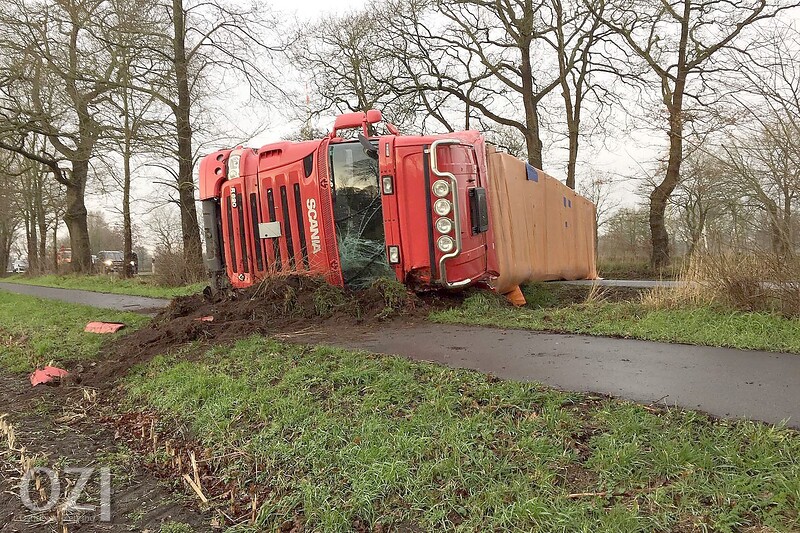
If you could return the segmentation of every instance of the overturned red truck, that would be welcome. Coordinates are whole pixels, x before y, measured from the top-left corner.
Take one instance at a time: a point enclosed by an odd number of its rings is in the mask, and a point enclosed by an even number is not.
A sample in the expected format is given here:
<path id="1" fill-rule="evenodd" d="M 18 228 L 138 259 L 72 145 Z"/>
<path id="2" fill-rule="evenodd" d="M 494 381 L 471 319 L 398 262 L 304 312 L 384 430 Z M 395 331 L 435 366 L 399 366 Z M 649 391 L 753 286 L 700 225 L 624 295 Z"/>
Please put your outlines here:
<path id="1" fill-rule="evenodd" d="M 205 157 L 200 164 L 200 189 L 205 227 L 206 261 L 214 289 L 247 287 L 273 274 L 296 273 L 325 276 L 331 284 L 357 287 L 386 274 L 416 290 L 455 289 L 482 283 L 504 294 L 513 293 L 525 281 L 595 278 L 595 207 L 555 179 L 509 155 L 494 150 L 477 130 L 426 136 L 400 135 L 395 126 L 386 123 L 387 135 L 370 135 L 382 118 L 380 111 L 339 115 L 328 138 L 304 142 L 279 142 L 256 149 L 240 147 L 218 151 Z M 343 131 L 358 129 L 358 139 L 341 137 Z"/>

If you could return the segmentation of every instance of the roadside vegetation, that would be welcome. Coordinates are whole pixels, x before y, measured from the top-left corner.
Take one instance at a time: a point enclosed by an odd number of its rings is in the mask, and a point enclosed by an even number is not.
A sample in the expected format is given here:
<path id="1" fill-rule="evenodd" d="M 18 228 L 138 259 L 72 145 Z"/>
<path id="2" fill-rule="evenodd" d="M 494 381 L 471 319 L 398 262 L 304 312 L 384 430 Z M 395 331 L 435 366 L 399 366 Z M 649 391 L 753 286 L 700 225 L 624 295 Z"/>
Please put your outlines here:
<path id="1" fill-rule="evenodd" d="M 671 265 L 660 269 L 654 269 L 645 258 L 639 259 L 604 257 L 598 257 L 597 269 L 599 276 L 606 279 L 645 280 L 675 280 L 680 274 L 680 266 Z"/>
<path id="2" fill-rule="evenodd" d="M 553 391 L 539 385 L 502 381 L 474 372 L 360 352 L 286 344 L 256 336 L 229 347 L 212 349 L 188 362 L 175 356 L 158 358 L 133 372 L 126 384 L 130 409 L 155 409 L 162 417 L 158 425 L 167 437 L 185 426 L 215 458 L 216 475 L 258 495 L 257 524 L 239 530 L 277 530 L 300 519 L 308 529 L 329 531 L 382 530 L 391 525 L 412 530 L 476 530 L 606 531 L 799 529 L 800 439 L 794 431 L 750 422 L 716 422 L 699 413 L 656 409 L 617 400 Z"/>
<path id="3" fill-rule="evenodd" d="M 139 314 L 98 309 L 91 307 L 35 298 L 30 296 L 10 293 L 0 290 L 0 370 L 14 372 L 31 372 L 35 367 L 53 362 L 57 364 L 69 361 L 79 361 L 96 358 L 102 343 L 108 339 L 108 335 L 85 333 L 84 328 L 89 321 L 123 322 L 127 326 L 116 336 L 136 328 L 149 321 L 148 317 Z"/>
<path id="4" fill-rule="evenodd" d="M 142 276 L 126 279 L 104 275 L 45 275 L 37 276 L 15 275 L 0 279 L 0 281 L 31 285 L 92 291 L 97 292 L 169 299 L 179 296 L 185 296 L 200 293 L 208 283 L 202 282 L 178 286 L 163 286 L 149 276 Z"/>
<path id="5" fill-rule="evenodd" d="M 566 286 L 557 284 L 537 283 L 522 288 L 528 304 L 518 308 L 512 306 L 503 298 L 484 291 L 472 293 L 460 306 L 432 313 L 431 320 L 442 323 L 461 323 L 508 328 L 609 336 L 688 344 L 800 353 L 800 323 L 775 311 L 760 307 L 750 311 L 734 307 L 729 300 L 732 292 L 721 289 L 727 296 L 718 298 L 695 287 L 685 289 L 659 289 L 652 291 L 630 291 L 621 293 L 619 289 Z"/>

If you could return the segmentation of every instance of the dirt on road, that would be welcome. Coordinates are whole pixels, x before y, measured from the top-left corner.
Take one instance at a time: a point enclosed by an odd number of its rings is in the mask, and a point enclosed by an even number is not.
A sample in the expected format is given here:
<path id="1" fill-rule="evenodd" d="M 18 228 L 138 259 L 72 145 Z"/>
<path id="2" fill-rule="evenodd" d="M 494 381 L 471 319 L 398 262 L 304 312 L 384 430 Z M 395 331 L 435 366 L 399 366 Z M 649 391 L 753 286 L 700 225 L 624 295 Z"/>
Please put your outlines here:
<path id="1" fill-rule="evenodd" d="M 435 293 L 419 296 L 409 292 L 401 285 L 393 282 L 379 282 L 364 291 L 351 291 L 331 286 L 320 279 L 297 276 L 272 279 L 252 288 L 225 295 L 198 295 L 176 298 L 147 325 L 107 346 L 96 364 L 80 365 L 84 370 L 75 375 L 81 384 L 101 388 L 108 388 L 134 365 L 147 361 L 156 355 L 171 353 L 192 343 L 198 343 L 202 346 L 232 342 L 254 335 L 305 335 L 330 341 L 350 339 L 361 336 L 377 327 L 404 327 L 424 322 L 432 310 L 445 307 L 460 301 L 459 297 Z"/>

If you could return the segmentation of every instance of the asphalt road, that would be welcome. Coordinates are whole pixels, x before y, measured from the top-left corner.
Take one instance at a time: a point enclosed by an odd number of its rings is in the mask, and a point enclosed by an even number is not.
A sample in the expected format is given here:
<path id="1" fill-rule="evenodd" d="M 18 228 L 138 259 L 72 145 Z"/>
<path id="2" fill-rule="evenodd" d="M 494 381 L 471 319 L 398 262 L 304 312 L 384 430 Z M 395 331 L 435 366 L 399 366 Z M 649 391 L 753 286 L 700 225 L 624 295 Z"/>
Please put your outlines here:
<path id="1" fill-rule="evenodd" d="M 67 302 L 87 305 L 95 307 L 122 311 L 145 312 L 154 312 L 169 305 L 170 300 L 143 297 L 112 294 L 78 290 L 56 288 L 0 282 L 0 289 L 11 292 Z"/>
<path id="2" fill-rule="evenodd" d="M 800 355 L 693 346 L 590 336 L 549 334 L 515 330 L 505 330 L 477 327 L 424 324 L 410 328 L 374 331 L 364 338 L 344 343 L 345 346 L 440 363 L 453 367 L 474 369 L 508 379 L 539 382 L 564 390 L 604 393 L 646 404 L 667 405 L 699 410 L 724 418 L 744 418 L 776 423 L 786 420 L 791 427 L 800 428 Z"/>
<path id="3" fill-rule="evenodd" d="M 674 288 L 684 285 L 688 282 L 681 281 L 663 280 L 622 280 L 600 279 L 594 280 L 583 280 L 561 281 L 554 281 L 548 283 L 555 283 L 573 285 L 583 285 L 590 286 L 594 285 L 606 287 L 619 287 L 640 288 L 644 289 L 649 288 L 663 287 Z"/>
<path id="4" fill-rule="evenodd" d="M 604 393 L 646 404 L 668 405 L 701 410 L 720 417 L 753 419 L 773 423 L 786 420 L 790 427 L 800 428 L 800 355 L 704 347 L 577 335 L 562 335 L 478 327 L 423 324 L 415 326 L 375 330 L 339 345 L 440 363 L 453 367 L 474 369 L 508 379 L 539 382 L 565 390 Z M 5 283 L 0 283 L 0 289 L 47 298 L 111 309 L 134 311 L 155 310 L 168 305 L 169 301 L 157 299 Z"/>

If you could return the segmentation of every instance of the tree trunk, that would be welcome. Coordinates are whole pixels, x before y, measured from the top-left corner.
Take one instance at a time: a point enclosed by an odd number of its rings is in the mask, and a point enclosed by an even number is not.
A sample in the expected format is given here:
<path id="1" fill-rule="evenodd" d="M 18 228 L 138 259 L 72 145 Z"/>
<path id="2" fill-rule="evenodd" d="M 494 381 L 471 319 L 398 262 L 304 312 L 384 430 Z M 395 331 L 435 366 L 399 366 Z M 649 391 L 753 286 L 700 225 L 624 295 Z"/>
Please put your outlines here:
<path id="1" fill-rule="evenodd" d="M 70 236 L 71 258 L 71 268 L 74 273 L 87 274 L 91 272 L 91 252 L 88 228 L 87 211 L 84 198 L 86 181 L 88 172 L 88 161 L 73 161 L 72 177 L 66 187 L 66 210 L 64 218 Z"/>
<path id="2" fill-rule="evenodd" d="M 124 133 L 123 160 L 123 203 L 122 207 L 123 221 L 123 254 L 124 264 L 121 273 L 122 277 L 129 278 L 133 276 L 132 232 L 132 227 L 130 206 L 131 173 L 132 133 L 130 119 L 129 96 L 126 88 L 123 95 Z"/>
<path id="3" fill-rule="evenodd" d="M 126 147 L 124 157 L 124 167 L 123 200 L 123 247 L 124 267 L 121 273 L 123 277 L 128 278 L 133 276 L 133 266 L 130 264 L 133 260 L 132 249 L 132 226 L 130 206 L 130 197 L 131 175 L 130 161 L 131 157 L 130 153 L 129 140 L 126 138 Z"/>
<path id="4" fill-rule="evenodd" d="M 56 219 L 54 222 L 53 232 L 52 247 L 52 261 L 53 273 L 57 274 L 59 273 L 58 254 L 58 229 L 59 221 Z"/>
<path id="5" fill-rule="evenodd" d="M 656 186 L 650 196 L 650 206 L 649 221 L 651 233 L 651 266 L 655 269 L 666 267 L 670 261 L 669 238 L 665 222 L 665 213 L 668 201 L 680 180 L 680 169 L 683 158 L 683 111 L 682 106 L 688 73 L 687 62 L 687 52 L 689 44 L 689 25 L 691 14 L 692 2 L 685 0 L 682 19 L 674 90 L 669 91 L 669 79 L 662 79 L 662 96 L 669 114 L 669 127 L 668 131 L 669 143 L 668 164 L 664 180 Z"/>
<path id="6" fill-rule="evenodd" d="M 526 129 L 524 133 L 526 143 L 528 162 L 535 168 L 542 169 L 543 164 L 542 147 L 540 136 L 538 109 L 538 103 L 534 96 L 533 77 L 533 73 L 530 52 L 530 44 L 523 44 L 520 48 L 522 53 L 521 66 L 522 82 L 523 92 L 522 96 L 525 115 L 525 121 Z"/>
<path id="7" fill-rule="evenodd" d="M 0 225 L 0 265 L 4 270 L 8 267 L 10 260 L 10 256 L 13 239 L 13 232 L 11 227 L 4 223 Z"/>
<path id="8" fill-rule="evenodd" d="M 680 162 L 682 150 L 680 138 L 676 141 L 671 138 L 670 147 L 670 156 L 666 175 L 662 183 L 655 187 L 650 196 L 650 205 L 649 220 L 652 247 L 651 258 L 651 264 L 656 270 L 665 267 L 670 263 L 669 238 L 665 222 L 665 213 L 668 201 L 672 192 L 679 181 Z M 675 149 L 678 151 L 677 162 L 673 162 Z"/>
<path id="9" fill-rule="evenodd" d="M 579 145 L 579 124 L 574 120 L 568 125 L 569 131 L 569 150 L 567 168 L 567 173 L 566 184 L 569 188 L 574 190 L 576 186 L 576 170 Z"/>
<path id="10" fill-rule="evenodd" d="M 40 175 L 40 179 L 37 190 L 37 195 L 35 199 L 35 207 L 37 215 L 37 221 L 39 234 L 38 245 L 39 243 L 38 258 L 39 273 L 44 273 L 47 269 L 46 263 L 47 251 L 46 242 L 47 244 L 47 224 L 45 214 L 44 204 L 42 194 L 44 175 Z"/>
<path id="11" fill-rule="evenodd" d="M 176 119 L 177 133 L 178 161 L 179 166 L 177 182 L 181 211 L 181 221 L 183 240 L 183 253 L 187 279 L 197 279 L 203 275 L 202 247 L 194 193 L 192 130 L 190 113 L 191 109 L 191 96 L 188 78 L 188 63 L 185 46 L 186 27 L 182 0 L 173 0 L 173 15 L 175 35 L 173 41 L 173 48 L 177 87 L 178 105 L 174 110 Z"/>
<path id="12" fill-rule="evenodd" d="M 38 240 L 36 216 L 36 212 L 32 204 L 30 196 L 26 202 L 26 210 L 25 221 L 28 269 L 29 274 L 39 274 Z M 28 195 L 32 192 L 28 190 Z"/>

